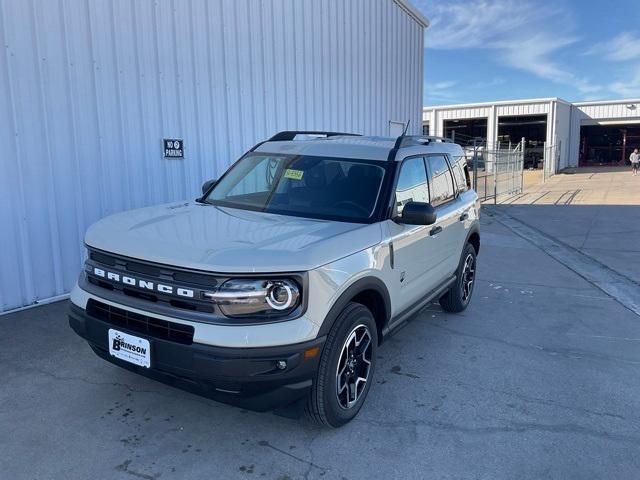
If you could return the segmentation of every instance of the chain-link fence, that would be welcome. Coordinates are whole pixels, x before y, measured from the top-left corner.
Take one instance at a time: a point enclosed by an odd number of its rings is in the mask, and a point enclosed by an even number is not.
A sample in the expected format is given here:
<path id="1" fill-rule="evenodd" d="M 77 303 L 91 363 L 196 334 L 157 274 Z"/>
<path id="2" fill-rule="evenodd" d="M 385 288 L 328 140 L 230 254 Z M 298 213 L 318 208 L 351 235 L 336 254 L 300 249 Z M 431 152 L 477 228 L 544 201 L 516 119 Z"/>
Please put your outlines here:
<path id="1" fill-rule="evenodd" d="M 455 133 L 454 141 L 462 146 L 473 177 L 472 181 L 475 190 L 482 201 L 492 201 L 497 202 L 499 198 L 521 193 L 525 187 L 545 182 L 558 171 L 560 158 L 560 142 L 556 145 L 549 145 L 544 142 L 544 146 L 526 147 L 530 143 L 524 137 L 518 144 L 508 143 L 487 144 L 486 139 L 479 137 L 470 137 L 460 133 Z"/>
<path id="2" fill-rule="evenodd" d="M 542 182 L 545 182 L 559 170 L 559 166 L 561 150 L 561 142 L 559 142 L 558 145 L 548 145 L 545 143 L 542 154 L 543 161 L 542 174 Z"/>
<path id="3" fill-rule="evenodd" d="M 561 141 L 556 145 L 547 145 L 546 142 L 543 146 L 529 147 L 526 148 L 524 163 L 524 188 L 530 187 L 544 183 L 559 170 L 560 155 L 561 149 Z"/>
<path id="4" fill-rule="evenodd" d="M 513 195 L 523 192 L 523 167 L 524 159 L 523 142 L 511 147 L 498 145 L 494 146 L 488 146 L 483 142 L 476 141 L 473 145 L 464 147 L 466 159 L 472 173 L 472 183 L 481 201 L 495 200 L 496 203 L 499 197 Z"/>

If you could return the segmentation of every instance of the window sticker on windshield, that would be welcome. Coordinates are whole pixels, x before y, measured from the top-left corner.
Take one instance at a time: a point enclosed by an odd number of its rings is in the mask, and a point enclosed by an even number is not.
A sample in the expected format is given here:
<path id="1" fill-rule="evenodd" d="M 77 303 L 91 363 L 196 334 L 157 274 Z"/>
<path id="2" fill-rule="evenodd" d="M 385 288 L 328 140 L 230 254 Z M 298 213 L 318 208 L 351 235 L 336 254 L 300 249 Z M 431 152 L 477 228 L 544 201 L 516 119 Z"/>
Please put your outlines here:
<path id="1" fill-rule="evenodd" d="M 296 180 L 301 180 L 303 176 L 304 172 L 304 171 L 292 169 L 286 169 L 284 173 L 284 178 L 286 178 Z"/>

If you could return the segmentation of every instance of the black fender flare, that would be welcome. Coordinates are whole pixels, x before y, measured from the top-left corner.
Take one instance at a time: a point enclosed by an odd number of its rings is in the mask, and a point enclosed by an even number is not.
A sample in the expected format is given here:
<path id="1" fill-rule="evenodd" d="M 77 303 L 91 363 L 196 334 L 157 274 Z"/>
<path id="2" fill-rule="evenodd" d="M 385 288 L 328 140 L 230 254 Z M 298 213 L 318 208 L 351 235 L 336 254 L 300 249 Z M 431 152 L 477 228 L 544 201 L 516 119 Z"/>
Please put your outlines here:
<path id="1" fill-rule="evenodd" d="M 382 323 L 379 327 L 380 331 L 388 324 L 391 312 L 391 302 L 389 293 L 386 285 L 380 278 L 369 276 L 360 279 L 356 281 L 343 292 L 334 303 L 325 317 L 318 333 L 318 338 L 327 335 L 335 323 L 337 318 L 346 306 L 356 295 L 367 290 L 372 290 L 378 293 L 382 298 L 385 311 L 385 317 Z"/>
<path id="2" fill-rule="evenodd" d="M 477 254 L 479 254 L 480 246 L 480 237 L 481 239 L 479 224 L 478 226 L 478 222 L 475 222 L 470 228 L 466 235 L 465 244 L 469 243 L 470 238 L 473 234 L 477 234 L 479 242 Z"/>

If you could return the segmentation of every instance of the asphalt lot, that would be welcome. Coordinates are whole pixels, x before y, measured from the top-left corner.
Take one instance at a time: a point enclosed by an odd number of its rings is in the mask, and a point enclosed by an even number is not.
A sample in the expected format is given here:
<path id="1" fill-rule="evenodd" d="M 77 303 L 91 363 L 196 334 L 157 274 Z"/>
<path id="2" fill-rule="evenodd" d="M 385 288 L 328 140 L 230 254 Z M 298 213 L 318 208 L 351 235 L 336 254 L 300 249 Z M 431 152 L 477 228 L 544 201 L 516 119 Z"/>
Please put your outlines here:
<path id="1" fill-rule="evenodd" d="M 470 308 L 461 315 L 445 314 L 437 304 L 430 306 L 382 346 L 373 389 L 357 420 L 339 430 L 326 430 L 295 420 L 228 407 L 145 379 L 101 361 L 68 327 L 64 302 L 0 317 L 0 477 L 13 479 L 250 478 L 287 479 L 432 478 L 439 479 L 590 478 L 640 478 L 640 317 L 579 275 L 500 222 L 500 216 L 507 213 L 572 246 L 571 239 L 583 235 L 603 241 L 607 250 L 593 261 L 624 274 L 640 271 L 640 258 L 631 254 L 621 269 L 616 261 L 629 248 L 628 239 L 640 239 L 640 221 L 621 206 L 539 206 L 530 202 L 526 205 L 493 207 L 485 211 L 477 285 Z M 566 208 L 579 209 L 580 215 L 568 215 Z"/>

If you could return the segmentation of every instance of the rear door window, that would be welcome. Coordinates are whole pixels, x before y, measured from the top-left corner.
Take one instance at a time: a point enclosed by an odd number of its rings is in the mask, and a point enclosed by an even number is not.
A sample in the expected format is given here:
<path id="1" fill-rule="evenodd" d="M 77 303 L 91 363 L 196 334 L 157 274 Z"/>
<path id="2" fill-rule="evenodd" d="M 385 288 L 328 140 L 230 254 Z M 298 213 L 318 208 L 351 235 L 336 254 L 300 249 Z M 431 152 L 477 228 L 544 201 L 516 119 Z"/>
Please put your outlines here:
<path id="1" fill-rule="evenodd" d="M 465 174 L 463 170 L 463 165 L 464 161 L 460 158 L 455 158 L 451 165 L 457 188 L 457 191 L 460 193 L 468 190 L 468 186 L 467 181 Z"/>
<path id="2" fill-rule="evenodd" d="M 432 155 L 427 158 L 427 167 L 428 181 L 430 193 L 431 204 L 435 207 L 446 203 L 454 199 L 455 194 L 453 178 L 446 159 L 443 155 Z"/>

